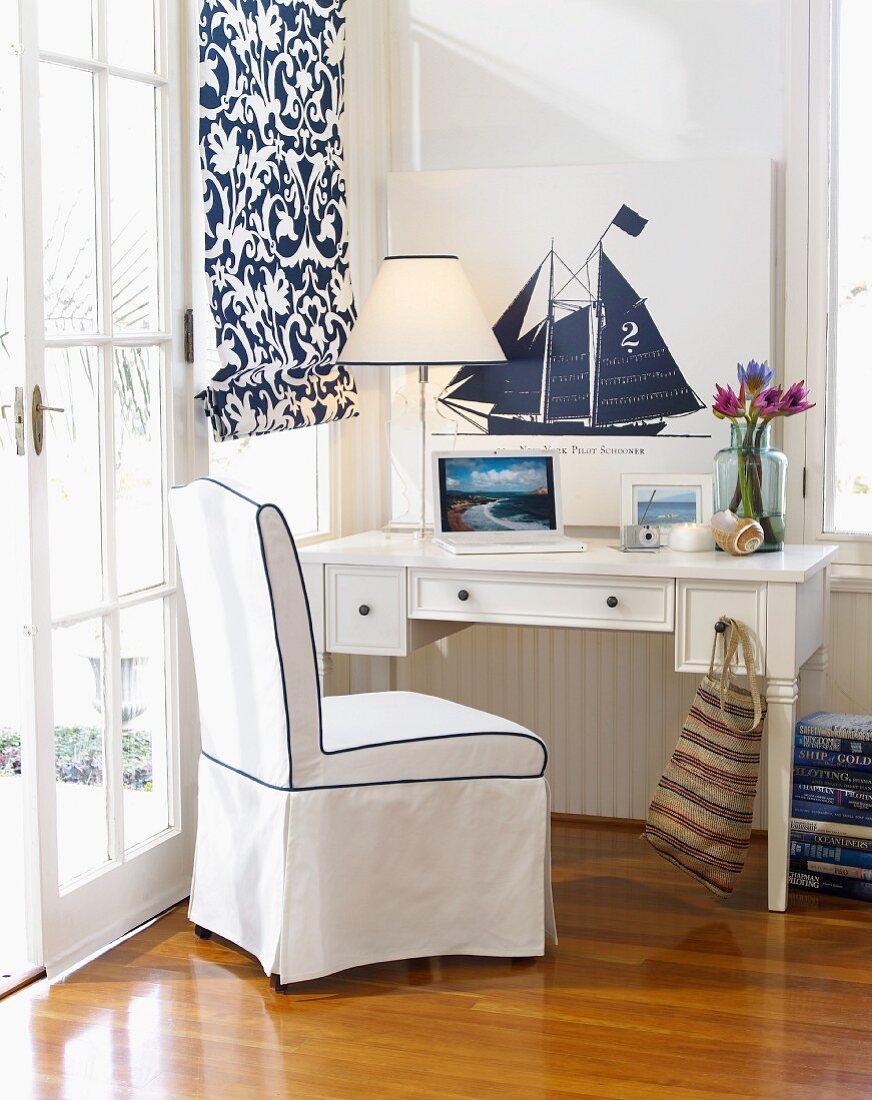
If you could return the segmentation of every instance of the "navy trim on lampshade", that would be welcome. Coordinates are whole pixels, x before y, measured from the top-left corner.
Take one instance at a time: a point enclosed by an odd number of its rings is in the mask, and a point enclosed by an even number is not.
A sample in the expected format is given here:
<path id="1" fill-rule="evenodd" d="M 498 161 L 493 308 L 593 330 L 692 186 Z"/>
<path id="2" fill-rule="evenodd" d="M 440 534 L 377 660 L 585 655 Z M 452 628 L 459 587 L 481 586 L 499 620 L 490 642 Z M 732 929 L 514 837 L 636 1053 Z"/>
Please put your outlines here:
<path id="1" fill-rule="evenodd" d="M 432 359 L 417 361 L 405 360 L 399 361 L 377 360 L 347 360 L 340 356 L 338 361 L 343 365 L 355 367 L 360 366 L 399 367 L 424 366 L 433 367 L 470 365 L 495 366 L 505 366 L 505 360 L 479 360 L 472 358 L 468 358 L 445 361 L 437 361 Z"/>
<path id="2" fill-rule="evenodd" d="M 392 260 L 415 259 L 447 259 L 458 260 L 459 256 L 455 254 L 393 254 L 382 257 L 386 261 Z"/>

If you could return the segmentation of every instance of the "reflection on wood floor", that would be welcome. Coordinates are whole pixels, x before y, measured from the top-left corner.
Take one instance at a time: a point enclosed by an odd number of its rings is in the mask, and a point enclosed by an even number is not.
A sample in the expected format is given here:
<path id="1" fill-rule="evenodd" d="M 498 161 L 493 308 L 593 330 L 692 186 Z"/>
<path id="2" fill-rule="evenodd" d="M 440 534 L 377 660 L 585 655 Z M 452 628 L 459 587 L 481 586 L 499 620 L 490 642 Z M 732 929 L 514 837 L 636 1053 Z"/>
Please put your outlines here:
<path id="1" fill-rule="evenodd" d="M 664 1098 L 854 1096 L 872 1094 L 872 906 L 794 893 L 787 916 L 765 912 L 765 849 L 756 840 L 742 884 L 731 901 L 718 901 L 660 859 L 638 839 L 639 826 L 558 822 L 554 831 L 555 883 L 560 942 L 543 960 L 517 962 L 453 957 L 371 966 L 300 986 L 288 997 L 273 993 L 258 966 L 222 941 L 197 941 L 182 907 L 58 984 L 37 983 L 0 1003 L 0 1034 L 3 1040 L 2 1094 L 7 1097 L 178 1097 L 433 1098 L 640 1097 Z"/>

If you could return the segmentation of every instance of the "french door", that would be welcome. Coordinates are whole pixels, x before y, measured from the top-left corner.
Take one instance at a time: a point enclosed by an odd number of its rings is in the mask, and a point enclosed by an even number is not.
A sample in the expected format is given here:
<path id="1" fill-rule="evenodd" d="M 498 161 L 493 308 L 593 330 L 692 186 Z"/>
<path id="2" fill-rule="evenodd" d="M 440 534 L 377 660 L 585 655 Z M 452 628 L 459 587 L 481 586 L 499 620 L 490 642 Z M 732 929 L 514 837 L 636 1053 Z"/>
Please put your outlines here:
<path id="1" fill-rule="evenodd" d="M 19 472 L 23 709 L 22 769 L 30 796 L 32 955 L 55 973 L 187 894 L 190 877 L 192 823 L 188 816 L 192 752 L 190 722 L 182 738 L 179 713 L 190 714 L 186 664 L 179 661 L 175 563 L 167 510 L 167 487 L 185 476 L 189 459 L 185 412 L 191 404 L 180 329 L 187 288 L 182 209 L 183 133 L 179 75 L 183 61 L 181 17 L 174 0 L 19 0 L 24 356 L 14 403 L 23 428 Z"/>

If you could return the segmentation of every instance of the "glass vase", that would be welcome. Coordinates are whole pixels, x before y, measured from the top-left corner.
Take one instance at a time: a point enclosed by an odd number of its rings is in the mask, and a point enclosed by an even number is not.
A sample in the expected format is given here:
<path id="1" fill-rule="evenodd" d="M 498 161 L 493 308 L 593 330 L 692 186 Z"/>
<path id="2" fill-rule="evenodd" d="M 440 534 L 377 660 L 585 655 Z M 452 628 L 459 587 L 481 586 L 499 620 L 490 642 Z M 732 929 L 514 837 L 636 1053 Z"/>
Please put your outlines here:
<path id="1" fill-rule="evenodd" d="M 716 512 L 728 509 L 740 517 L 752 517 L 760 523 L 765 539 L 757 552 L 769 552 L 782 550 L 784 541 L 787 465 L 787 458 L 782 452 L 772 447 L 770 441 L 771 424 L 753 425 L 743 422 L 732 424 L 730 445 L 717 452 L 714 462 L 714 508 Z"/>

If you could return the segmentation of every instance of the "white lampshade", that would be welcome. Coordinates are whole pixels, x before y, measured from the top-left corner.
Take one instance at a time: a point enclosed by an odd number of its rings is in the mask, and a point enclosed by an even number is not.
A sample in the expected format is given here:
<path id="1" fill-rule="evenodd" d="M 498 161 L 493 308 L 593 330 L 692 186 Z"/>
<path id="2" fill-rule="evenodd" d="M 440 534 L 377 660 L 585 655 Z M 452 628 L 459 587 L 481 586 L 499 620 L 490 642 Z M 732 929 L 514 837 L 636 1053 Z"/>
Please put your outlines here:
<path id="1" fill-rule="evenodd" d="M 347 365 L 447 365 L 504 361 L 505 357 L 490 327 L 458 257 L 447 255 L 386 256 L 338 361 Z"/>

